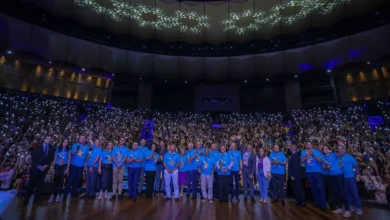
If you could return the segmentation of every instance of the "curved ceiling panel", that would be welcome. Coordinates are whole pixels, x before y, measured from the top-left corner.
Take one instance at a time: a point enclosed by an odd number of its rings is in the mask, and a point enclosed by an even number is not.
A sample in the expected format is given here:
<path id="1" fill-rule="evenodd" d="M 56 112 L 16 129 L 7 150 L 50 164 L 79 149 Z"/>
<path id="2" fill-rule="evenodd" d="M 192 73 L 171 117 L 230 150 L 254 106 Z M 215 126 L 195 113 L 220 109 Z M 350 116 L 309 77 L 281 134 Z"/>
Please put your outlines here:
<path id="1" fill-rule="evenodd" d="M 53 1 L 43 0 L 36 3 L 41 7 L 47 9 L 53 14 L 74 19 L 79 22 L 91 27 L 102 28 L 114 33 L 134 35 L 142 39 L 156 39 L 166 42 L 173 42 L 180 41 L 190 43 L 203 43 L 244 42 L 254 39 L 266 40 L 281 35 L 297 34 L 311 28 L 328 26 L 335 23 L 345 17 L 354 16 L 365 13 L 369 10 L 377 8 L 386 2 L 381 0 L 266 0 L 197 1 L 159 0 L 59 0 Z M 32 0 L 18 0 L 30 2 Z"/>
<path id="2" fill-rule="evenodd" d="M 5 47 L 16 52 L 21 51 L 33 53 L 49 61 L 58 61 L 71 63 L 84 68 L 98 68 L 115 73 L 124 73 L 141 77 L 156 77 L 162 79 L 180 78 L 187 81 L 203 79 L 219 81 L 219 80 L 234 79 L 240 80 L 263 77 L 268 78 L 289 74 L 294 75 L 309 70 L 318 68 L 325 69 L 333 69 L 351 63 L 359 63 L 382 58 L 390 52 L 390 25 L 386 25 L 353 35 L 326 42 L 299 48 L 277 52 L 254 54 L 242 56 L 222 57 L 197 57 L 161 55 L 130 51 L 102 45 L 57 33 L 19 20 L 5 15 L 0 15 L 0 24 L 4 24 L 1 29 L 0 35 L 4 40 L 0 42 L 0 47 Z"/>

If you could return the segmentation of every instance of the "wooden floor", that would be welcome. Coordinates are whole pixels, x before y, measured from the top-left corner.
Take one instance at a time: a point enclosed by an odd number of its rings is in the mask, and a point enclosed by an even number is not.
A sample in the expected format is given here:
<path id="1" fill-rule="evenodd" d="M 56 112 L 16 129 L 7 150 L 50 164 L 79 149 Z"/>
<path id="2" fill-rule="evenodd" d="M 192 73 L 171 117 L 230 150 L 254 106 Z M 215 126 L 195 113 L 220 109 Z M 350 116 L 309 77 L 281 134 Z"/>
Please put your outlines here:
<path id="1" fill-rule="evenodd" d="M 73 220 L 90 219 L 143 219 L 151 220 L 155 219 L 162 220 L 176 220 L 199 219 L 203 220 L 220 219 L 222 220 L 235 219 L 241 220 L 246 219 L 292 219 L 296 220 L 317 219 L 343 219 L 341 215 L 336 215 L 329 211 L 325 213 L 308 205 L 304 208 L 296 208 L 289 200 L 284 208 L 279 204 L 261 204 L 257 202 L 254 204 L 250 202 L 244 203 L 242 197 L 240 203 L 203 203 L 199 200 L 193 201 L 184 197 L 177 203 L 173 201 L 165 201 L 162 196 L 157 196 L 152 199 L 147 199 L 141 196 L 134 202 L 127 200 L 111 202 L 106 200 L 91 200 L 69 199 L 65 203 L 49 205 L 43 202 L 38 206 L 30 204 L 28 207 L 21 207 L 22 201 L 22 197 L 17 197 L 8 208 L 3 215 L 3 220 L 32 219 L 37 219 L 42 220 L 51 219 L 56 220 L 69 219 Z M 355 216 L 354 213 L 350 219 L 386 220 L 390 220 L 390 212 L 385 209 L 363 206 L 363 216 Z M 47 197 L 43 197 L 44 201 L 47 201 Z"/>

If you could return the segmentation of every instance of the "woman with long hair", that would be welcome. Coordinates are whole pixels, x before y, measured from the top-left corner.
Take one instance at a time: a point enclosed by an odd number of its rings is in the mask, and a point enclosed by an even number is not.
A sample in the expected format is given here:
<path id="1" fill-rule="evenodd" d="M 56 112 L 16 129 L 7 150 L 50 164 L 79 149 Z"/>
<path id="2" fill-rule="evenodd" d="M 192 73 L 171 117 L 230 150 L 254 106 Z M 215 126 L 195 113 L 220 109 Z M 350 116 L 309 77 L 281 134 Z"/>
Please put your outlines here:
<path id="1" fill-rule="evenodd" d="M 53 160 L 54 165 L 52 193 L 50 197 L 48 202 L 51 203 L 53 202 L 55 197 L 55 202 L 61 202 L 61 195 L 63 192 L 63 190 L 65 175 L 68 175 L 68 168 L 67 170 L 69 151 L 69 142 L 66 138 L 58 147 L 55 152 L 54 162 Z"/>
<path id="2" fill-rule="evenodd" d="M 270 161 L 267 155 L 267 154 L 263 148 L 259 148 L 257 159 L 256 171 L 259 184 L 260 192 L 260 203 L 267 203 L 267 197 L 268 191 L 269 181 L 271 177 L 271 166 Z"/>
<path id="3" fill-rule="evenodd" d="M 98 171 L 100 175 L 101 174 L 99 186 L 100 186 L 100 193 L 98 199 L 102 199 L 103 194 L 103 190 L 105 192 L 104 194 L 104 198 L 106 199 L 110 198 L 108 196 L 108 191 L 112 183 L 112 155 L 113 143 L 109 142 L 106 147 L 102 152 L 100 158 Z"/>

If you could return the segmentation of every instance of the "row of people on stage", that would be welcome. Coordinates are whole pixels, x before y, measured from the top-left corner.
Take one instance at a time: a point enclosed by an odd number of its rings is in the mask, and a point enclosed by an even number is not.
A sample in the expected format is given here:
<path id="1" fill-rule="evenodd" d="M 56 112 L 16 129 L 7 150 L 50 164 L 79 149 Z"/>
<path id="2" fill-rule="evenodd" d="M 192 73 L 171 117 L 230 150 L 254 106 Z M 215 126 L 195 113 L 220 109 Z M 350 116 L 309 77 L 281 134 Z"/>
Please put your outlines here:
<path id="1" fill-rule="evenodd" d="M 222 202 L 239 202 L 240 176 L 243 182 L 245 202 L 249 199 L 254 202 L 254 179 L 256 175 L 260 190 L 260 203 L 267 203 L 268 197 L 268 186 L 271 179 L 271 193 L 273 202 L 280 201 L 284 206 L 286 176 L 290 179 L 297 206 L 305 206 L 305 197 L 302 182 L 301 168 L 305 167 L 305 175 L 312 191 L 315 206 L 324 210 L 328 208 L 324 187 L 324 178 L 329 178 L 330 187 L 332 194 L 332 202 L 335 207 L 334 213 L 341 213 L 348 218 L 355 207 L 357 214 L 362 214 L 360 200 L 357 189 L 356 182 L 360 178 L 358 166 L 354 158 L 346 152 L 344 145 L 340 141 L 337 153 L 330 153 L 327 147 L 323 146 L 322 152 L 313 148 L 311 142 L 305 143 L 306 149 L 297 152 L 296 146 L 290 144 L 291 158 L 287 160 L 286 155 L 279 151 L 279 145 L 273 145 L 273 151 L 268 155 L 262 147 L 255 154 L 252 145 L 242 146 L 238 143 L 232 143 L 228 146 L 212 144 L 210 148 L 202 148 L 201 142 L 188 143 L 186 148 L 177 148 L 172 144 L 165 148 L 165 143 L 160 141 L 160 146 L 153 144 L 148 148 L 145 140 L 133 143 L 131 149 L 125 146 L 125 139 L 121 138 L 118 146 L 113 147 L 112 143 L 108 143 L 104 150 L 98 138 L 93 142 L 91 134 L 89 140 L 91 147 L 87 144 L 85 135 L 79 138 L 79 143 L 74 144 L 69 150 L 67 139 L 63 142 L 62 146 L 54 150 L 50 148 L 50 136 L 46 137 L 43 145 L 35 148 L 32 155 L 32 176 L 26 197 L 26 205 L 35 187 L 34 202 L 39 202 L 39 197 L 44 178 L 52 166 L 54 170 L 53 189 L 49 202 L 59 202 L 70 194 L 75 197 L 84 172 L 86 170 L 86 191 L 81 197 L 95 197 L 97 183 L 100 189 L 99 199 L 108 198 L 108 189 L 112 186 L 113 194 L 110 200 L 123 199 L 122 187 L 125 168 L 128 172 L 128 197 L 134 201 L 142 191 L 144 172 L 146 176 L 146 197 L 152 197 L 154 191 L 159 191 L 164 188 L 166 200 L 173 199 L 179 202 L 179 196 L 184 194 L 184 186 L 186 196 L 196 200 L 199 178 L 201 185 L 201 196 L 203 202 L 213 202 L 214 198 Z M 63 191 L 65 176 L 67 180 Z"/>

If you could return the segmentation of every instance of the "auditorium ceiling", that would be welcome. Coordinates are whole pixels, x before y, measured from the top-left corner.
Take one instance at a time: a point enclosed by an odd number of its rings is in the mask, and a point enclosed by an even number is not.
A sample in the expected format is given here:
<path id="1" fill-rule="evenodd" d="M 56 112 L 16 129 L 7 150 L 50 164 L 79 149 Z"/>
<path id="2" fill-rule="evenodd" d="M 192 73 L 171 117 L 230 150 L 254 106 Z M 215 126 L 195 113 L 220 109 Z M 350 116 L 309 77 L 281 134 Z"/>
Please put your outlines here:
<path id="1" fill-rule="evenodd" d="M 73 19 L 89 27 L 102 28 L 116 34 L 128 34 L 144 39 L 157 39 L 164 42 L 211 43 L 217 44 L 227 42 L 244 42 L 255 39 L 266 40 L 282 35 L 292 35 L 310 29 L 329 26 L 336 23 L 346 17 L 356 16 L 381 6 L 385 0 L 258 0 L 204 1 L 158 0 L 42 0 L 34 2 L 55 15 Z M 20 0 L 28 3 L 32 0 Z"/>

